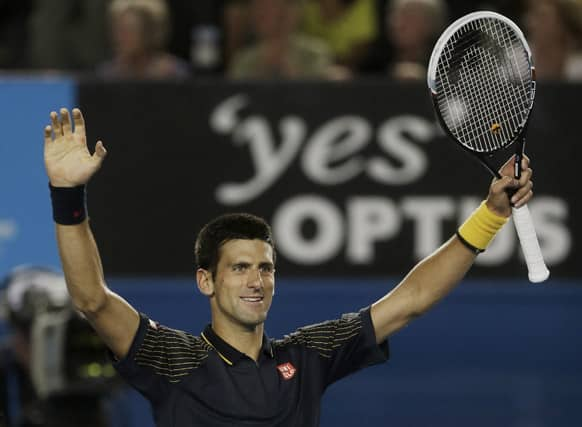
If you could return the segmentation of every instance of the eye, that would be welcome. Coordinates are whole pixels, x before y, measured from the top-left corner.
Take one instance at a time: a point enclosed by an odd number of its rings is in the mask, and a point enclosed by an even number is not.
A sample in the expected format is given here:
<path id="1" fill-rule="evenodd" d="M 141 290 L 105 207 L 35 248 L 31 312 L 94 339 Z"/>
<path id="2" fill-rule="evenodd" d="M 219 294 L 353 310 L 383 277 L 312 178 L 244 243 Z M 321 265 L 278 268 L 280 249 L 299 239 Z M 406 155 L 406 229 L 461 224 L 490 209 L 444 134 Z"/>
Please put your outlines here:
<path id="1" fill-rule="evenodd" d="M 242 263 L 237 263 L 232 266 L 232 270 L 236 272 L 243 272 L 247 270 L 248 268 L 248 264 Z"/>
<path id="2" fill-rule="evenodd" d="M 264 264 L 259 267 L 260 268 L 260 272 L 266 274 L 272 274 L 274 271 L 274 266 L 270 264 Z"/>

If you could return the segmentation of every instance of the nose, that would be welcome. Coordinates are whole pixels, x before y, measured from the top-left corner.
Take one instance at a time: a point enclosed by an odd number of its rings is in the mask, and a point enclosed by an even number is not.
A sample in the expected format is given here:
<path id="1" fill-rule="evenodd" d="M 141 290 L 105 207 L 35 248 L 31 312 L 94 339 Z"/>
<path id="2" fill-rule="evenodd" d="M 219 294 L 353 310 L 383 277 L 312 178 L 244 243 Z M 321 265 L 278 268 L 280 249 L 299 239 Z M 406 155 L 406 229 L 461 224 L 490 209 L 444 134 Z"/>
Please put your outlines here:
<path id="1" fill-rule="evenodd" d="M 255 289 L 259 289 L 263 287 L 263 280 L 259 268 L 254 268 L 250 270 L 250 271 L 247 283 L 247 287 Z"/>

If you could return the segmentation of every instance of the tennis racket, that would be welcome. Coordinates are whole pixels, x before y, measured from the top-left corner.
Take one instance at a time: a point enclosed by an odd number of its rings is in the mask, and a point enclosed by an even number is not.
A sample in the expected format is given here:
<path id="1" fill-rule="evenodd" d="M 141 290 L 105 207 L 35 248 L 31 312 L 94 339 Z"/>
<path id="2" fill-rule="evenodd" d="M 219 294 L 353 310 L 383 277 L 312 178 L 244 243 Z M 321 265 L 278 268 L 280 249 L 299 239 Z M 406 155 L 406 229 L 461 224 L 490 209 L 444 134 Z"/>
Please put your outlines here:
<path id="1" fill-rule="evenodd" d="M 517 25 L 505 16 L 490 11 L 482 11 L 469 14 L 457 20 L 446 29 L 437 41 L 430 59 L 427 78 L 437 116 L 442 127 L 452 140 L 478 159 L 494 177 L 501 178 L 491 163 L 492 154 L 515 143 L 515 160 L 514 173 L 516 178 L 521 177 L 521 164 L 525 142 L 525 134 L 535 95 L 535 72 L 529 47 L 523 34 Z M 550 275 L 544 261 L 528 207 L 525 205 L 519 208 L 513 208 L 513 218 L 528 269 L 528 274 L 530 282 L 542 282 Z"/>

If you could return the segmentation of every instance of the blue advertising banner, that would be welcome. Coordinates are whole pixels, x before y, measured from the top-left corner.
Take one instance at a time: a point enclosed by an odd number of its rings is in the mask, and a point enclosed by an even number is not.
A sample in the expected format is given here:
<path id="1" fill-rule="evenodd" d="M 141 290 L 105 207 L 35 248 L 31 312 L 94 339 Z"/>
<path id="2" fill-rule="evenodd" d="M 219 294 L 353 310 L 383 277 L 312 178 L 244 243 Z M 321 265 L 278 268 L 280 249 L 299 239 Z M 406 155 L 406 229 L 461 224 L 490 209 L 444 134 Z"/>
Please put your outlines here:
<path id="1" fill-rule="evenodd" d="M 37 80 L 18 78 L 1 78 L 0 83 L 0 112 L 3 134 L 0 144 L 0 278 L 18 264 L 38 264 L 55 266 L 59 265 L 51 214 L 47 180 L 43 164 L 43 127 L 48 124 L 48 113 L 61 107 L 72 107 L 75 97 L 75 86 L 72 80 L 60 78 Z"/>

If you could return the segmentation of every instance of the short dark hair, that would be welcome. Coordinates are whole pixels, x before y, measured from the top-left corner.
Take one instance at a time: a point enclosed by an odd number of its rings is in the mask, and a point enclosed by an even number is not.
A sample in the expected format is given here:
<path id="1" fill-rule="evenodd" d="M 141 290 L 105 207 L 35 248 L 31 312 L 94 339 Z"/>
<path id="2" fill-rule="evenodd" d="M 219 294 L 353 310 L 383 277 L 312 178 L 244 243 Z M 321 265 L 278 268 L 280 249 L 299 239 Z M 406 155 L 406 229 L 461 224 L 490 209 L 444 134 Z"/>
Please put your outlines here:
<path id="1" fill-rule="evenodd" d="M 231 240 L 239 239 L 252 240 L 256 239 L 261 240 L 269 244 L 273 250 L 273 262 L 275 262 L 275 247 L 270 226 L 264 219 L 249 213 L 230 213 L 219 216 L 205 225 L 198 234 L 195 245 L 195 259 L 196 269 L 201 268 L 210 271 L 214 278 L 219 258 L 219 251 L 222 245 Z"/>

